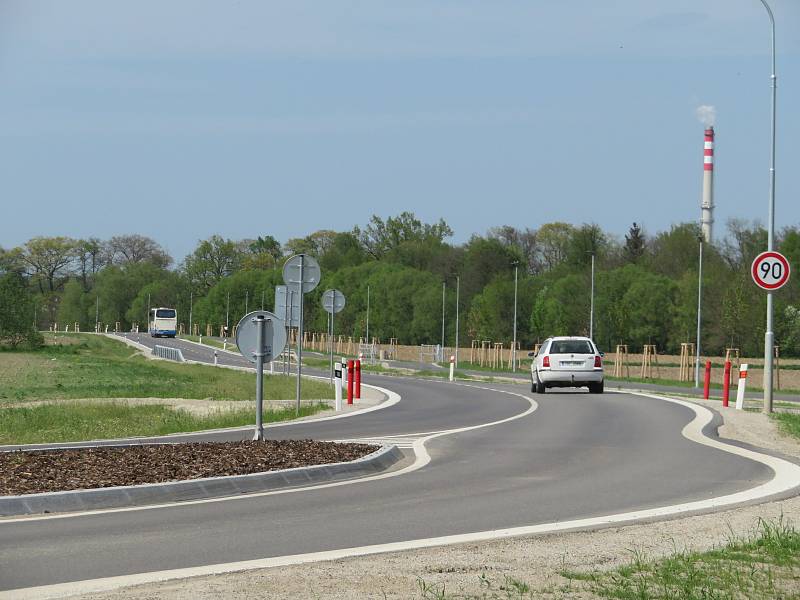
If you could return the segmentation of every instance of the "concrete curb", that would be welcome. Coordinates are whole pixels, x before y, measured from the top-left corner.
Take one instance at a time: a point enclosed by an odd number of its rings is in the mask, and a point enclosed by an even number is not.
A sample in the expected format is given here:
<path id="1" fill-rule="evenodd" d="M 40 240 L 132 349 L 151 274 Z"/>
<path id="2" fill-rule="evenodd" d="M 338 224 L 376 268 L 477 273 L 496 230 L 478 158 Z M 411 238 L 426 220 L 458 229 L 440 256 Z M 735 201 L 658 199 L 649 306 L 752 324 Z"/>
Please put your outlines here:
<path id="1" fill-rule="evenodd" d="M 396 445 L 384 445 L 373 453 L 353 461 L 235 476 L 206 478 L 164 483 L 56 492 L 0 497 L 0 516 L 6 516 L 69 512 L 148 505 L 152 504 L 187 501 L 283 489 L 304 485 L 330 482 L 376 474 L 387 469 L 404 456 Z"/>

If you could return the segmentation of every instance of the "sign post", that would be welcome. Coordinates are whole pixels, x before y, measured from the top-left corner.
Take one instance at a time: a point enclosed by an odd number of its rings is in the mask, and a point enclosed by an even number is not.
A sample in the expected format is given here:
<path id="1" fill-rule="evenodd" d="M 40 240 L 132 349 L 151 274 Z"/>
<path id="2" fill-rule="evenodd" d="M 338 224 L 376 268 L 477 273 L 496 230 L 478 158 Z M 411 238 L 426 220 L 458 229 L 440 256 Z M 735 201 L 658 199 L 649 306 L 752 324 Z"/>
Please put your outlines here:
<path id="1" fill-rule="evenodd" d="M 790 264 L 784 255 L 771 249 L 758 255 L 752 263 L 751 274 L 756 285 L 768 292 L 768 310 L 767 329 L 765 333 L 765 352 L 763 385 L 764 391 L 764 412 L 772 413 L 773 390 L 772 371 L 774 356 L 774 337 L 772 315 L 772 292 L 781 288 L 788 282 L 790 275 Z M 770 248 L 772 247 L 770 238 Z"/>
<path id="2" fill-rule="evenodd" d="M 333 360 L 334 345 L 333 341 L 335 333 L 334 321 L 336 312 L 337 313 L 342 311 L 346 303 L 344 294 L 340 291 L 336 289 L 329 289 L 324 292 L 322 298 L 322 306 L 330 315 L 330 329 L 329 333 L 330 353 L 330 370 L 332 381 L 334 376 L 334 358 Z"/>
<path id="3" fill-rule="evenodd" d="M 304 294 L 309 292 L 316 288 L 321 278 L 321 272 L 318 262 L 312 257 L 305 254 L 297 254 L 286 261 L 283 268 L 283 278 L 288 290 L 295 289 L 298 295 L 299 303 L 297 349 L 297 371 L 296 394 L 296 412 L 299 416 L 300 407 L 301 387 L 302 355 L 303 333 L 303 300 Z"/>
<path id="4" fill-rule="evenodd" d="M 273 314 L 266 311 L 255 311 L 244 316 L 238 324 L 236 334 L 236 343 L 242 355 L 248 360 L 256 364 L 256 424 L 253 440 L 260 441 L 264 439 L 263 420 L 263 391 L 264 363 L 273 359 L 276 354 L 280 354 L 286 345 L 287 337 L 283 321 Z"/>

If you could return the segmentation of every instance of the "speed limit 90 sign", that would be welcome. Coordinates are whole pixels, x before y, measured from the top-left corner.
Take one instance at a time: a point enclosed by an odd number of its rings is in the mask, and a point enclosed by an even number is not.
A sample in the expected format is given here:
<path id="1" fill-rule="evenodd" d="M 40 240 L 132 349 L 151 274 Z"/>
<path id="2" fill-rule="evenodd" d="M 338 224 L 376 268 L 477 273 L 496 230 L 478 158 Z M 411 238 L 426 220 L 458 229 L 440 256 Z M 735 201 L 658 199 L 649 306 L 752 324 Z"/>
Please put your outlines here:
<path id="1" fill-rule="evenodd" d="M 770 291 L 776 290 L 785 285 L 789 278 L 790 274 L 790 265 L 786 257 L 777 252 L 771 251 L 767 251 L 758 255 L 753 262 L 751 271 L 754 282 L 763 289 Z"/>

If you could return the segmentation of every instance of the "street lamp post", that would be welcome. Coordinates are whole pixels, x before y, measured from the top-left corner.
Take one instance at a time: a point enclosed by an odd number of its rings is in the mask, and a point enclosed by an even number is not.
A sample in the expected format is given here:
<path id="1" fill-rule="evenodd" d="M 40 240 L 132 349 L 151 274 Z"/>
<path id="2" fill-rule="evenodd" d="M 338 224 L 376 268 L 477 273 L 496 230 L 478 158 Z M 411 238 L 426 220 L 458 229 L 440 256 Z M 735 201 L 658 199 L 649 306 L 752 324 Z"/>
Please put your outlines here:
<path id="1" fill-rule="evenodd" d="M 594 295 L 595 273 L 595 253 L 590 251 L 591 257 L 591 273 L 590 296 L 590 313 L 589 334 L 589 338 L 593 340 L 593 327 L 594 305 Z"/>
<path id="2" fill-rule="evenodd" d="M 456 276 L 456 286 L 455 329 L 455 367 L 458 368 L 459 352 L 459 307 L 460 285 L 460 276 Z"/>
<path id="3" fill-rule="evenodd" d="M 193 335 L 193 331 L 192 327 L 193 323 L 192 319 L 193 317 L 193 290 L 190 290 L 190 300 L 189 323 L 189 335 Z"/>
<path id="4" fill-rule="evenodd" d="M 696 344 L 695 384 L 695 388 L 699 388 L 700 384 L 700 364 L 701 342 L 702 286 L 703 249 L 704 245 L 704 240 L 701 233 L 699 241 L 699 256 L 698 279 L 697 319 Z"/>
<path id="5" fill-rule="evenodd" d="M 776 62 L 775 25 L 774 15 L 766 0 L 760 0 L 768 14 L 771 28 L 771 62 L 772 66 L 771 81 L 771 142 L 770 183 L 768 217 L 768 251 L 772 251 L 774 247 L 774 218 L 775 196 L 775 168 L 776 146 L 776 108 L 777 86 Z M 773 383 L 772 379 L 774 348 L 773 313 L 773 292 L 767 292 L 767 313 L 765 339 L 764 366 L 764 393 L 763 412 L 772 413 L 773 397 Z"/>
<path id="6" fill-rule="evenodd" d="M 518 260 L 513 263 L 515 267 L 514 286 L 514 305 L 513 328 L 512 355 L 512 372 L 516 372 L 517 354 L 517 309 L 518 303 L 517 304 L 518 281 Z"/>
<path id="7" fill-rule="evenodd" d="M 443 281 L 442 286 L 442 324 L 441 351 L 441 355 L 439 358 L 440 361 L 444 361 L 445 341 L 445 310 L 446 288 L 446 282 Z"/>

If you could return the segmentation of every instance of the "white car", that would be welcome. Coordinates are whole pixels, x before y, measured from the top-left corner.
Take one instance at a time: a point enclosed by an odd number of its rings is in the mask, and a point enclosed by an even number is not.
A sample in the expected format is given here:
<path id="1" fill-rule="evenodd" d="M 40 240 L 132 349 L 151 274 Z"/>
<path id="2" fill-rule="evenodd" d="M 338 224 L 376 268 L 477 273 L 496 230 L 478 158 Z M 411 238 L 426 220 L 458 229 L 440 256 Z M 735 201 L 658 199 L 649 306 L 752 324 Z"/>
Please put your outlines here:
<path id="1" fill-rule="evenodd" d="M 603 393 L 604 387 L 603 355 L 589 337 L 553 337 L 546 340 L 539 349 L 538 353 L 529 353 L 533 358 L 531 370 L 532 391 L 541 394 L 549 387 L 588 387 L 591 393 Z"/>

